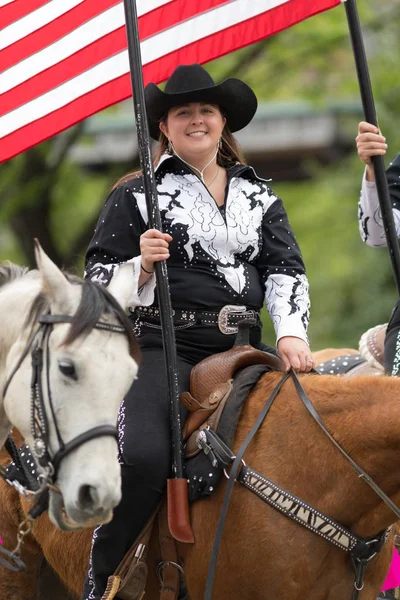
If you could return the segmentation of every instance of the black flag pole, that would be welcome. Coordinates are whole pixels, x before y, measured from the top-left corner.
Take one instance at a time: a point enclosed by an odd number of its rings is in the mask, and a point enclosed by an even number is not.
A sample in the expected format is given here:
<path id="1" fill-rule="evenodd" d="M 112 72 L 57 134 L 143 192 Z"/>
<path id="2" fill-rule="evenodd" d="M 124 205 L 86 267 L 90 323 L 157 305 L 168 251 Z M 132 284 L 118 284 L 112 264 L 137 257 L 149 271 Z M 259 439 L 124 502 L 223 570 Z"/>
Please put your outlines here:
<path id="1" fill-rule="evenodd" d="M 346 0 L 344 1 L 357 72 L 365 119 L 368 122 L 378 127 L 378 124 L 373 95 L 368 66 L 357 7 L 356 0 Z M 377 190 L 387 244 L 392 264 L 392 267 L 398 292 L 400 295 L 400 254 L 387 181 L 385 171 L 384 160 L 382 156 L 374 156 L 372 159 L 375 175 Z"/>
<path id="2" fill-rule="evenodd" d="M 189 519 L 188 488 L 187 480 L 183 476 L 182 443 L 179 397 L 180 393 L 174 327 L 166 261 L 155 262 L 155 268 L 165 360 L 167 374 L 172 440 L 172 479 L 168 479 L 168 520 L 171 533 L 177 540 L 190 543 L 194 541 Z M 145 102 L 141 55 L 136 0 L 124 0 L 125 15 L 132 88 L 140 158 L 149 223 L 149 227 L 162 230 L 161 217 L 159 209 L 156 183 L 152 160 L 149 130 L 145 106 Z"/>

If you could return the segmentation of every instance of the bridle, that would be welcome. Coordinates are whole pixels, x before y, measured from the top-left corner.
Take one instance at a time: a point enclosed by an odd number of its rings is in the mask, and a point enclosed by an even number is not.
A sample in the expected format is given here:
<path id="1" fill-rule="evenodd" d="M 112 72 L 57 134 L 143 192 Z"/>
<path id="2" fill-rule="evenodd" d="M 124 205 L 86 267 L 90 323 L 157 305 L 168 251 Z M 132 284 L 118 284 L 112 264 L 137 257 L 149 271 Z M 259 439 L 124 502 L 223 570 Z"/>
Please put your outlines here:
<path id="1" fill-rule="evenodd" d="M 13 571 L 25 571 L 25 566 L 20 557 L 22 545 L 25 537 L 31 530 L 33 521 L 48 508 L 50 490 L 61 493 L 59 489 L 54 485 L 60 465 L 63 459 L 76 449 L 91 440 L 105 436 L 110 436 L 118 440 L 118 432 L 116 426 L 104 425 L 94 427 L 65 443 L 61 435 L 55 413 L 50 384 L 50 357 L 49 340 L 54 325 L 73 322 L 73 316 L 44 314 L 39 317 L 39 328 L 31 338 L 13 370 L 7 380 L 3 390 L 3 401 L 11 381 L 30 351 L 31 353 L 32 374 L 31 383 L 31 431 L 34 442 L 32 450 L 43 471 L 38 476 L 38 489 L 34 491 L 30 489 L 32 485 L 32 477 L 28 474 L 10 434 L 5 445 L 15 463 L 20 467 L 24 477 L 24 484 L 10 480 L 5 470 L 0 465 L 0 476 L 17 489 L 21 493 L 25 495 L 32 495 L 36 498 L 36 502 L 29 511 L 27 517 L 19 524 L 17 538 L 17 547 L 11 552 L 0 546 L 0 564 Z M 58 450 L 52 457 L 49 450 L 49 416 L 46 411 L 43 390 L 46 388 L 50 414 L 56 433 L 59 446 Z M 93 328 L 110 332 L 126 334 L 126 327 L 98 321 Z"/>
<path id="2" fill-rule="evenodd" d="M 29 352 L 31 352 L 32 375 L 31 382 L 31 431 L 34 442 L 33 447 L 33 452 L 44 472 L 46 488 L 55 481 L 62 460 L 73 451 L 87 442 L 99 437 L 108 436 L 118 439 L 118 434 L 116 426 L 108 425 L 102 425 L 94 427 L 65 443 L 62 438 L 55 413 L 50 384 L 50 356 L 49 341 L 54 324 L 72 323 L 73 317 L 66 315 L 56 315 L 46 314 L 39 317 L 39 328 L 30 340 L 5 384 L 3 392 L 3 401 L 11 381 Z M 49 416 L 52 421 L 56 432 L 59 447 L 57 452 L 52 457 L 49 450 Z M 114 333 L 126 333 L 125 327 L 99 321 L 94 325 L 94 329 L 105 330 Z M 50 415 L 47 415 L 43 392 L 46 387 L 48 402 L 50 409 Z"/>

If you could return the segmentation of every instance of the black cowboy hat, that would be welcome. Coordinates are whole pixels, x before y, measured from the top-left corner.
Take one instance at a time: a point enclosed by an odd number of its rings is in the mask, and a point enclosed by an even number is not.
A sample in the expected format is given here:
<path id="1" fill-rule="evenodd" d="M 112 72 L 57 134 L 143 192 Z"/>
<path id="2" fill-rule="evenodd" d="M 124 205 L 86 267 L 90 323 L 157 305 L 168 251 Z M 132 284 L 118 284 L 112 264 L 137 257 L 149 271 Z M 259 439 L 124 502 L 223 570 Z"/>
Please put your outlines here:
<path id="1" fill-rule="evenodd" d="M 192 102 L 202 101 L 218 105 L 226 117 L 228 127 L 232 133 L 243 128 L 252 120 L 257 108 L 257 99 L 251 88 L 239 79 L 230 78 L 217 85 L 205 69 L 199 64 L 178 66 L 169 78 L 163 92 L 153 83 L 148 84 L 145 89 L 145 100 L 151 138 L 158 140 L 160 134 L 159 123 L 172 107 Z"/>

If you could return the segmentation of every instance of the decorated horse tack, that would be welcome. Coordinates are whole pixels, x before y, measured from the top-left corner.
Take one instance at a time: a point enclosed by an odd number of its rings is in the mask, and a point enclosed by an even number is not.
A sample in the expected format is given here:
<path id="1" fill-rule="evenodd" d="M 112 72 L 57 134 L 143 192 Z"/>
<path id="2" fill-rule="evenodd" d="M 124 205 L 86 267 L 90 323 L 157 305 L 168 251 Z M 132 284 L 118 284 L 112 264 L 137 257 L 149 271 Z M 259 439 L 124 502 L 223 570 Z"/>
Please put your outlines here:
<path id="1" fill-rule="evenodd" d="M 24 462 L 20 459 L 18 451 L 12 441 L 11 434 L 6 441 L 6 447 L 15 463 L 20 465 L 20 472 L 23 476 L 23 482 L 18 478 L 12 477 L 0 468 L 0 477 L 16 487 L 17 491 L 27 496 L 32 495 L 36 501 L 28 515 L 20 525 L 18 532 L 18 544 L 11 554 L 5 549 L 0 547 L 0 560 L 5 567 L 7 564 L 1 554 L 8 556 L 10 561 L 9 568 L 13 568 L 13 562 L 17 570 L 22 570 L 24 566 L 20 558 L 20 552 L 23 539 L 31 530 L 33 520 L 40 516 L 48 508 L 50 488 L 57 493 L 61 493 L 55 484 L 59 468 L 62 460 L 78 447 L 87 442 L 98 437 L 113 436 L 117 441 L 118 435 L 116 427 L 112 425 L 99 425 L 75 437 L 67 443 L 63 441 L 57 421 L 50 386 L 49 369 L 50 361 L 49 340 L 53 324 L 64 323 L 72 323 L 73 317 L 66 315 L 56 315 L 46 314 L 39 318 L 39 328 L 28 344 L 16 366 L 4 385 L 3 396 L 4 401 L 10 383 L 30 350 L 32 367 L 31 390 L 31 432 L 33 440 L 34 459 L 39 463 L 41 470 L 38 474 L 39 487 L 31 488 L 32 478 L 28 476 L 24 467 Z M 49 445 L 49 418 L 51 418 L 58 438 L 59 448 L 54 456 L 50 456 Z M 99 321 L 93 328 L 111 332 L 126 334 L 125 327 Z M 60 367 L 61 372 L 68 376 L 74 377 L 74 363 L 65 361 Z M 44 387 L 47 387 L 47 396 L 50 408 L 50 416 L 47 412 L 43 392 Z M 46 356 L 45 375 L 43 377 L 43 356 Z"/>
<path id="2" fill-rule="evenodd" d="M 199 451 L 203 451 L 210 461 L 213 472 L 209 474 L 213 479 L 206 483 L 207 477 L 192 475 L 189 480 L 189 489 L 196 488 L 196 478 L 202 485 L 198 488 L 197 499 L 200 495 L 209 496 L 215 487 L 208 487 L 208 483 L 218 483 L 218 469 L 223 470 L 229 481 L 211 556 L 209 572 L 205 594 L 206 600 L 211 600 L 213 583 L 219 546 L 234 482 L 237 481 L 273 508 L 350 555 L 355 572 L 354 586 L 352 600 L 356 600 L 364 586 L 365 571 L 371 561 L 382 549 L 389 537 L 392 527 L 387 527 L 375 535 L 361 537 L 301 499 L 277 485 L 273 481 L 246 465 L 243 459 L 244 453 L 266 417 L 275 399 L 288 379 L 292 378 L 295 387 L 300 398 L 309 413 L 332 443 L 346 459 L 361 479 L 367 483 L 396 516 L 400 518 L 400 511 L 392 501 L 360 467 L 349 456 L 327 430 L 321 418 L 307 396 L 295 372 L 291 372 L 283 375 L 270 395 L 246 439 L 236 455 L 213 430 L 209 425 L 203 426 L 197 434 L 197 443 Z M 264 355 L 250 346 L 245 345 L 207 359 L 194 368 L 192 375 L 191 392 L 203 401 L 199 403 L 192 395 L 186 395 L 189 405 L 208 407 L 208 398 L 213 398 L 214 377 L 231 376 L 238 366 L 257 362 L 257 358 L 271 368 L 279 369 L 279 361 L 273 356 Z M 171 570 L 177 576 L 182 567 L 176 559 L 172 562 L 171 557 L 167 555 L 160 564 L 166 567 L 170 575 Z M 104 598 L 111 599 L 117 594 L 119 584 L 114 576 L 109 579 L 109 585 Z M 136 562 L 135 545 L 130 554 L 136 569 L 144 562 Z M 125 569 L 125 585 L 129 587 L 130 575 Z M 250 388 L 255 382 L 246 370 L 246 378 L 250 380 Z M 220 395 L 215 405 L 223 404 L 224 395 Z M 202 408 L 210 421 L 210 408 Z M 209 374 L 208 380 L 204 382 L 203 371 Z M 230 475 L 226 473 L 227 466 L 232 466 Z M 179 576 L 174 588 L 177 594 Z M 160 597 L 164 598 L 164 586 Z M 232 414 L 227 418 L 232 422 Z M 214 407 L 217 414 L 219 408 Z M 141 594 L 132 598 L 139 598 Z"/>
<path id="3" fill-rule="evenodd" d="M 242 446 L 235 455 L 211 429 L 203 429 L 198 435 L 198 445 L 206 454 L 223 469 L 228 480 L 228 484 L 212 551 L 208 576 L 206 585 L 205 600 L 211 600 L 218 552 L 230 499 L 235 481 L 237 481 L 269 505 L 294 521 L 343 550 L 349 553 L 355 570 L 355 578 L 352 600 L 357 600 L 364 585 L 365 570 L 386 542 L 391 531 L 389 527 L 375 535 L 364 538 L 355 535 L 348 529 L 299 498 L 283 489 L 272 481 L 248 466 L 243 459 L 244 453 L 266 417 L 277 395 L 288 378 L 292 378 L 299 397 L 309 413 L 332 443 L 346 459 L 357 473 L 373 490 L 398 518 L 400 518 L 400 510 L 372 479 L 353 460 L 329 432 L 305 392 L 295 372 L 292 370 L 281 378 L 268 399 Z M 225 473 L 227 465 L 232 465 L 230 474 Z"/>
<path id="4" fill-rule="evenodd" d="M 276 386 L 244 443 L 236 456 L 213 431 L 208 427 L 199 432 L 197 438 L 197 445 L 211 460 L 213 467 L 220 466 L 229 480 L 211 557 L 205 596 L 206 600 L 211 599 L 212 589 L 219 547 L 228 506 L 235 479 L 265 502 L 291 519 L 350 554 L 355 571 L 354 589 L 352 599 L 356 600 L 364 586 L 365 569 L 381 549 L 387 540 L 391 531 L 391 527 L 367 538 L 361 538 L 294 495 L 286 491 L 269 479 L 247 466 L 243 459 L 244 452 L 268 413 L 277 394 L 288 377 L 287 373 Z M 386 325 L 380 325 L 366 332 L 359 341 L 361 354 L 353 353 L 341 355 L 329 362 L 321 363 L 317 368 L 317 372 L 337 375 L 345 373 L 350 377 L 362 375 L 383 375 L 383 344 Z M 292 369 L 290 375 L 300 398 L 310 414 L 325 434 L 350 464 L 360 478 L 366 482 L 399 519 L 400 510 L 384 492 L 376 484 L 352 459 L 329 432 L 306 394 L 296 373 Z M 226 472 L 226 466 L 233 464 L 230 476 Z"/>
<path id="5" fill-rule="evenodd" d="M 120 399 L 131 384 L 137 372 L 138 347 L 131 330 L 130 323 L 114 296 L 95 284 L 75 279 L 70 283 L 36 244 L 36 255 L 41 275 L 19 273 L 20 277 L 11 278 L 11 269 L 2 268 L 5 281 L 0 290 L 0 312 L 3 316 L 3 330 L 7 331 L 4 308 L 21 303 L 21 312 L 30 316 L 26 329 L 21 319 L 22 331 L 17 333 L 14 324 L 7 339 L 9 346 L 3 350 L 7 358 L 1 375 L 3 390 L 0 406 L 5 412 L 5 420 L 0 425 L 0 433 L 8 431 L 10 424 L 17 424 L 33 450 L 34 461 L 39 471 L 37 479 L 30 475 L 10 436 L 6 439 L 6 447 L 17 467 L 17 473 L 11 474 L 0 468 L 0 476 L 35 503 L 19 526 L 17 546 L 11 553 L 0 545 L 0 562 L 13 570 L 24 568 L 20 556 L 22 541 L 31 530 L 33 520 L 48 508 L 55 524 L 66 529 L 88 526 L 107 520 L 112 509 L 119 501 L 119 490 L 103 481 L 104 467 L 118 483 L 119 469 L 116 450 L 117 431 L 115 426 Z M 28 355 L 31 359 L 31 403 L 21 389 L 27 379 Z M 87 466 L 87 481 L 74 481 L 82 459 Z M 123 372 L 115 377 L 115 359 L 121 360 Z M 103 373 L 100 377 L 87 360 L 102 366 Z M 114 292 L 117 296 L 118 286 L 123 289 L 120 276 L 120 283 L 115 283 Z M 87 445 L 97 449 L 94 454 L 86 452 Z M 113 333 L 124 334 L 114 338 Z M 111 446 L 107 439 L 113 439 Z"/>

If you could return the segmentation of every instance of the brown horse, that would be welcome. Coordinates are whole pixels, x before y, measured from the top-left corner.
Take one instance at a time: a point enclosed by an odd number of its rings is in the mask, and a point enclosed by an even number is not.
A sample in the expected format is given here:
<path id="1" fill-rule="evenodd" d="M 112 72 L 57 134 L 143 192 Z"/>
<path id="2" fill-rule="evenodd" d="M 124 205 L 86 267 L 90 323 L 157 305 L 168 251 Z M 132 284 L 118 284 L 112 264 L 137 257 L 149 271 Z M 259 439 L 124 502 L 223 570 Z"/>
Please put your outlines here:
<path id="1" fill-rule="evenodd" d="M 51 560 L 62 580 L 64 572 L 72 582 L 72 588 L 76 588 L 79 583 L 74 583 L 72 574 L 76 568 L 78 581 L 82 581 L 86 569 L 85 564 L 88 559 L 88 552 L 83 556 L 91 537 L 91 530 L 75 531 L 73 536 L 65 532 L 59 537 L 60 532 L 50 521 L 47 514 L 43 514 L 34 524 L 34 535 L 28 535 L 25 539 L 22 552 L 22 558 L 26 566 L 26 571 L 18 573 L 12 572 L 0 565 L 0 600 L 71 600 L 77 596 L 63 590 L 58 578 L 52 577 L 51 569 L 42 563 L 46 553 L 51 556 Z M 0 536 L 4 547 L 10 550 L 16 547 L 18 525 L 22 520 L 30 506 L 14 488 L 0 480 Z M 75 544 L 79 544 L 78 561 L 74 561 L 75 556 L 74 551 L 64 559 L 59 555 L 70 549 L 75 548 Z M 3 449 L 0 453 L 0 463 L 4 468 L 11 461 L 7 452 Z M 15 430 L 13 436 L 19 445 L 23 443 L 22 438 Z M 41 533 L 45 534 L 46 540 L 44 548 L 40 545 Z M 71 536 L 72 546 L 68 543 Z M 61 542 L 62 546 L 56 547 Z M 63 563 L 65 559 L 65 570 Z"/>
<path id="2" fill-rule="evenodd" d="M 213 597 L 220 600 L 249 598 L 257 600 L 351 600 L 354 577 L 349 555 L 275 511 L 238 483 L 232 498 L 219 557 Z M 396 521 L 395 516 L 354 472 L 308 414 L 298 396 L 292 382 L 288 380 L 278 396 L 268 416 L 245 455 L 248 465 L 361 536 L 375 535 Z M 400 379 L 387 377 L 346 379 L 338 377 L 307 375 L 301 378 L 304 388 L 332 434 L 360 466 L 366 470 L 397 505 L 400 501 L 400 471 L 398 467 L 400 440 L 397 424 L 400 418 Z M 0 566 L 0 598 L 6 600 L 36 600 L 38 567 L 43 555 L 77 599 L 81 593 L 90 547 L 90 531 L 63 533 L 52 526 L 45 515 L 34 524 L 33 535 L 26 543 L 22 557 L 28 568 L 27 573 L 10 573 Z M 191 600 L 203 599 L 209 559 L 226 484 L 221 484 L 211 498 L 199 501 L 192 506 L 192 520 L 196 541 L 194 546 L 181 548 Z M 265 374 L 247 400 L 239 423 L 234 449 L 240 446 L 281 374 Z M 18 499 L 14 491 L 3 484 L 0 488 L 0 534 L 6 547 L 13 548 L 16 527 L 26 509 L 26 502 Z M 393 544 L 391 539 L 368 568 L 360 600 L 375 600 L 385 578 L 391 559 Z M 148 561 L 150 572 L 146 598 L 154 600 L 158 597 L 158 587 L 153 573 L 157 558 L 150 554 Z"/>

